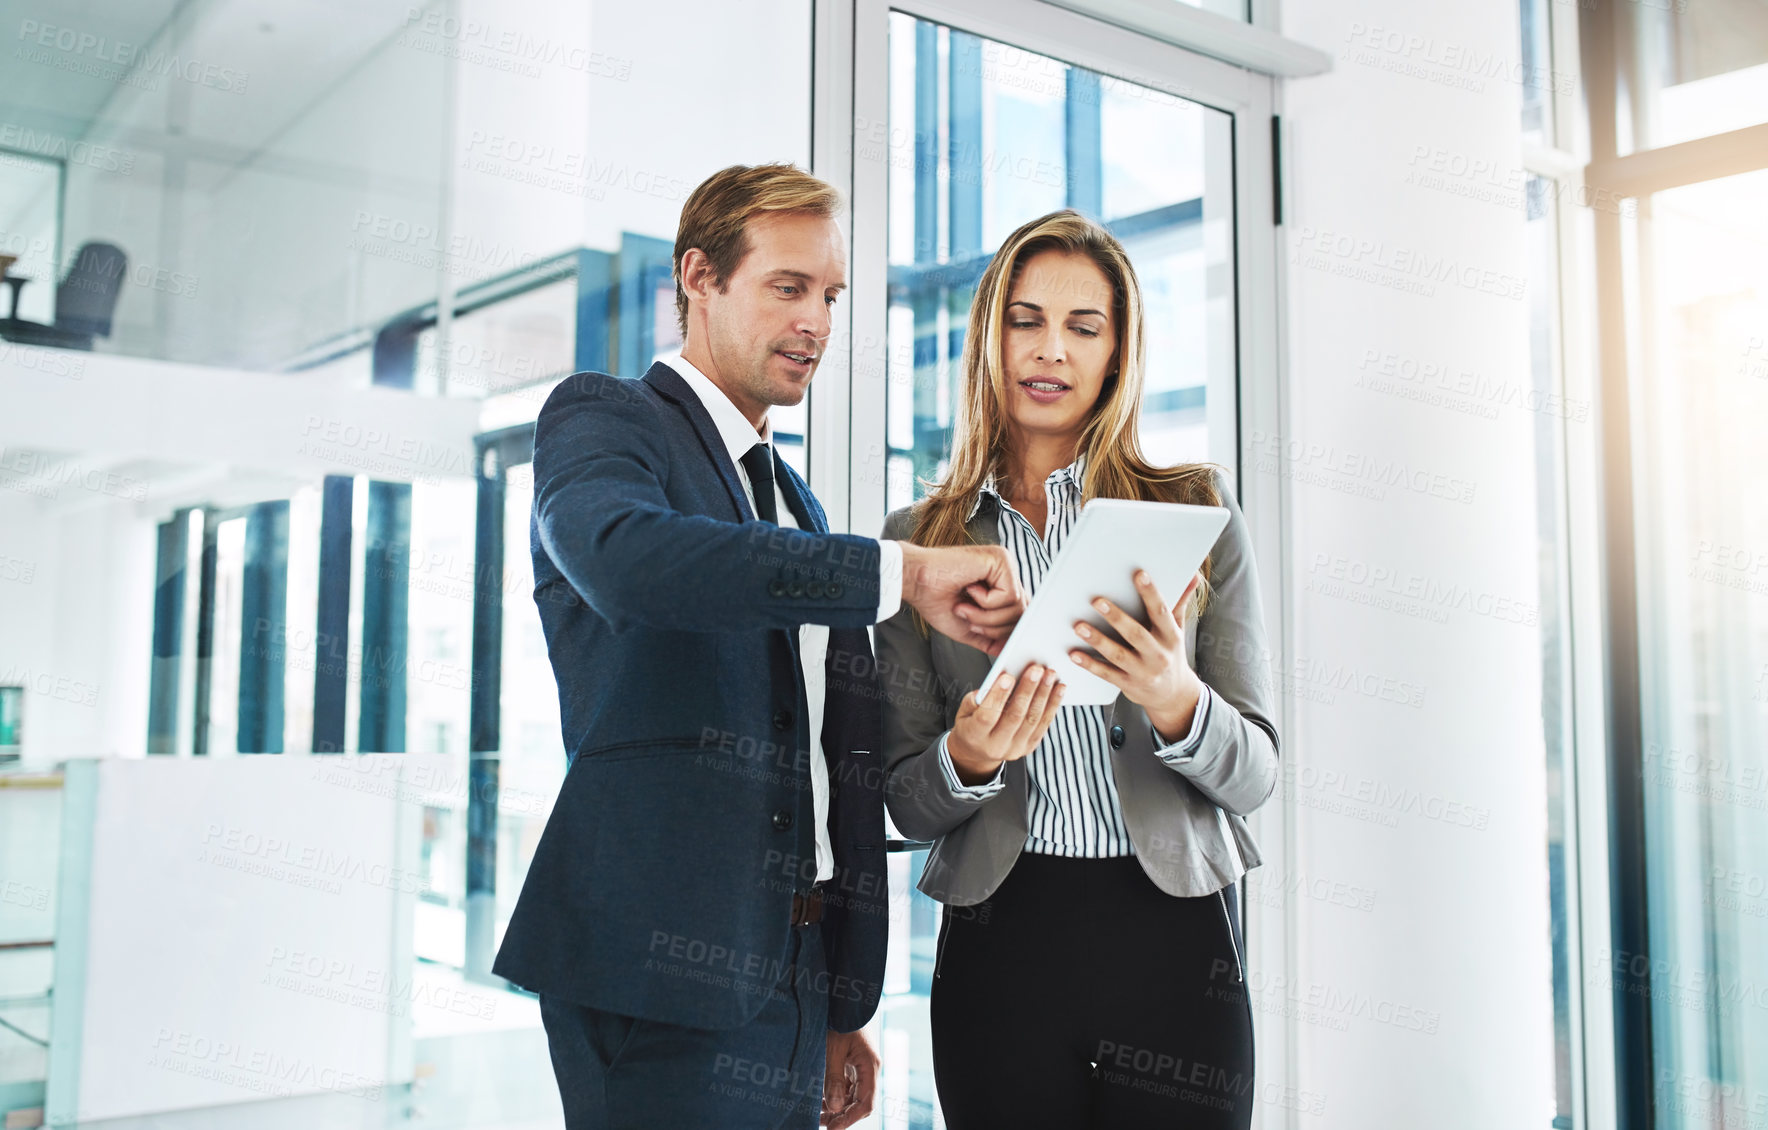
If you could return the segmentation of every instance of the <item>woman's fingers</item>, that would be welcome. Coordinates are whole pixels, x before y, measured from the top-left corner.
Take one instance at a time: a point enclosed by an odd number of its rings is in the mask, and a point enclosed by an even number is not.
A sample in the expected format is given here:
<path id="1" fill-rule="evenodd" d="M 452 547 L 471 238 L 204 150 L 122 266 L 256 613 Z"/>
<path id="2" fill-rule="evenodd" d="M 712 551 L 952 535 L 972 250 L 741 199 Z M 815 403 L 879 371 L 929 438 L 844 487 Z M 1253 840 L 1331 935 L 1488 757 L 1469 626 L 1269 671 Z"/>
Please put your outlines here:
<path id="1" fill-rule="evenodd" d="M 1042 681 L 1037 694 L 1031 699 L 1025 716 L 1014 737 L 1013 753 L 1009 754 L 1009 759 L 1026 756 L 1039 744 L 1054 714 L 1053 701 L 1059 701 L 1063 685 L 1054 678 L 1054 671 L 1050 670 L 1048 678 Z"/>
<path id="2" fill-rule="evenodd" d="M 1102 632 L 1080 620 L 1075 624 L 1074 629 L 1077 635 L 1090 646 L 1094 648 L 1105 662 L 1126 670 L 1137 660 L 1137 651 L 1114 640 Z"/>
<path id="3" fill-rule="evenodd" d="M 1128 684 L 1129 678 L 1126 672 L 1115 665 L 1076 649 L 1069 652 L 1069 658 L 1081 668 L 1103 679 L 1127 694 L 1130 689 Z"/>
<path id="4" fill-rule="evenodd" d="M 1149 630 L 1155 638 L 1170 646 L 1178 637 L 1180 630 L 1172 612 L 1164 600 L 1149 574 L 1145 570 L 1137 569 L 1133 578 L 1138 593 L 1149 616 Z"/>
<path id="5" fill-rule="evenodd" d="M 1004 671 L 985 695 L 974 693 L 965 696 L 960 705 L 959 718 L 960 722 L 966 717 L 964 706 L 972 702 L 977 703 L 969 713 L 976 723 L 980 724 L 984 732 L 992 731 L 997 724 L 1015 687 L 1016 679 Z"/>
<path id="6" fill-rule="evenodd" d="M 1093 606 L 1122 638 L 1130 651 L 1144 655 L 1153 655 L 1158 649 L 1159 643 L 1148 629 L 1115 603 L 1100 596 L 1093 601 Z M 1122 657 L 1107 652 L 1097 641 L 1104 639 L 1103 634 L 1095 631 L 1091 639 L 1082 632 L 1082 637 L 1098 649 L 1108 660 L 1121 666 L 1127 666 L 1124 660 L 1130 657 L 1126 654 Z"/>
<path id="7" fill-rule="evenodd" d="M 1044 687 L 1046 675 L 1052 680 L 1054 672 L 1035 663 L 1028 664 L 1020 678 L 1014 692 L 1000 713 L 994 728 L 995 739 L 1009 740 L 1017 733 L 1030 710 L 1031 703 Z"/>
<path id="8" fill-rule="evenodd" d="M 1182 611 L 1189 603 L 1193 594 L 1203 582 L 1203 575 L 1200 571 L 1195 573 L 1179 599 L 1171 608 L 1170 613 L 1182 633 L 1186 617 Z"/>
<path id="9" fill-rule="evenodd" d="M 1065 684 L 1058 683 L 1054 688 L 1040 716 L 1025 751 L 1027 755 L 1038 746 L 1046 735 L 1061 704 L 1061 700 L 1065 691 Z"/>

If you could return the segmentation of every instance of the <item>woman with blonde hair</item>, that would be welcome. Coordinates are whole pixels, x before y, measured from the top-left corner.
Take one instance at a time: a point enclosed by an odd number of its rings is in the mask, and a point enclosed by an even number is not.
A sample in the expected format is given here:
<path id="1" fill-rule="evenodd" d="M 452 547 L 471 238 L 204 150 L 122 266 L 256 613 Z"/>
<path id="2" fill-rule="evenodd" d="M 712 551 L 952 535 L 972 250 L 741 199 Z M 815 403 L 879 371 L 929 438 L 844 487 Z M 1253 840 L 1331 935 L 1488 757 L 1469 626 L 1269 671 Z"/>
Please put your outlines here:
<path id="1" fill-rule="evenodd" d="M 1278 754 L 1265 638 L 1248 528 L 1218 469 L 1202 464 L 1158 468 L 1142 456 L 1137 436 L 1144 367 L 1143 307 L 1138 282 L 1122 246 L 1099 224 L 1066 210 L 1028 223 L 1008 237 L 982 276 L 970 313 L 949 469 L 923 500 L 889 515 L 882 535 L 931 546 L 998 543 L 1008 548 L 1024 590 L 1034 592 L 1088 499 L 1121 498 L 1226 506 L 1231 518 L 1199 574 L 1174 603 L 1137 575 L 1147 623 L 1102 600 L 1097 604 L 1122 643 L 1078 624 L 1073 659 L 1123 692 L 1112 706 L 1063 707 L 1052 673 L 1035 664 L 976 699 L 989 657 L 928 627 L 908 609 L 876 628 L 885 695 L 886 802 L 898 830 L 935 843 L 918 888 L 944 905 L 930 1006 L 936 1081 L 950 1128 L 1248 1127 L 1253 1103 L 1253 1046 L 1233 885 L 1261 860 L 1243 819 L 1274 793 Z"/>

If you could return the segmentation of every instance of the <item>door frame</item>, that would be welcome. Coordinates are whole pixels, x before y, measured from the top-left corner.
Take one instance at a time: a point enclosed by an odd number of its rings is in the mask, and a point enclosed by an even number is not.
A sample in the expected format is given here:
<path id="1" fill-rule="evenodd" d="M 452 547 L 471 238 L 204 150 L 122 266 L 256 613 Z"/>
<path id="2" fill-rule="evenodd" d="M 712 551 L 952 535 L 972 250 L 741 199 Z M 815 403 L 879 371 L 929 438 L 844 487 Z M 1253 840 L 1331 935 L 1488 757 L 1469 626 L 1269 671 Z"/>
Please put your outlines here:
<path id="1" fill-rule="evenodd" d="M 898 11 L 1193 101 L 1231 115 L 1234 143 L 1236 395 L 1223 445 L 1212 413 L 1211 457 L 1236 469 L 1238 493 L 1262 568 L 1259 582 L 1270 629 L 1273 684 L 1293 653 L 1287 540 L 1289 499 L 1281 476 L 1251 474 L 1256 437 L 1288 434 L 1280 329 L 1279 181 L 1274 79 L 1038 0 L 813 0 L 812 163 L 814 173 L 837 187 L 848 202 L 849 293 L 842 303 L 811 406 L 810 481 L 836 528 L 872 535 L 885 517 L 888 230 L 888 158 L 867 153 L 863 140 L 876 123 L 889 121 L 889 16 Z M 1286 899 L 1273 908 L 1247 899 L 1249 969 L 1294 983 L 1296 910 Z M 1260 1086 L 1295 1086 L 1295 1024 L 1282 1020 L 1257 1027 Z M 1297 865 L 1293 815 L 1281 792 L 1250 820 L 1266 857 L 1292 875 Z M 1281 1104 L 1259 1103 L 1259 1126 L 1286 1126 L 1289 1120 Z M 1280 693 L 1280 733 L 1294 734 L 1291 700 Z"/>

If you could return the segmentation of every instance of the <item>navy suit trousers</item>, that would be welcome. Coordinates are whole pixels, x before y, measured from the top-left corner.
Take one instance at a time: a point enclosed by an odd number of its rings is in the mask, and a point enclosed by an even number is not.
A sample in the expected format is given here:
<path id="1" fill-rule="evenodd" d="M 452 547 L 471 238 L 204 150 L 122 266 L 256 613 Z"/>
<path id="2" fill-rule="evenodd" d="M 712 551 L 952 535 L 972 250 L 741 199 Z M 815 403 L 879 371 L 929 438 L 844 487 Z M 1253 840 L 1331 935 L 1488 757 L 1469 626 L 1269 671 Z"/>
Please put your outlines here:
<path id="1" fill-rule="evenodd" d="M 792 959 L 773 986 L 758 1015 L 736 1028 L 702 1029 L 619 1015 L 540 993 L 540 1009 L 563 1102 L 567 1130 L 633 1130 L 656 1127 L 716 1127 L 720 1130 L 814 1130 L 819 1121 L 828 1029 L 828 978 L 820 923 L 793 928 Z M 697 975 L 691 963 L 661 963 L 685 978 Z"/>

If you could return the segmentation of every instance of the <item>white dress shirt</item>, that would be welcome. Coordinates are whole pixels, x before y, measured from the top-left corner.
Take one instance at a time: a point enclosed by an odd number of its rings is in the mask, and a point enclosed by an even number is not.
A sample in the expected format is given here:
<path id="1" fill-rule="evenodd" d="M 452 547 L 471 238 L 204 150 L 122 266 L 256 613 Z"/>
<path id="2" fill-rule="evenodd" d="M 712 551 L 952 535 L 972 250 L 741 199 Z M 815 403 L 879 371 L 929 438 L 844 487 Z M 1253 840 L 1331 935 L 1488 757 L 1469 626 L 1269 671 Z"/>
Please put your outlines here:
<path id="1" fill-rule="evenodd" d="M 817 871 L 817 882 L 833 877 L 833 851 L 828 829 L 830 790 L 821 737 L 826 701 L 826 659 L 829 631 L 826 625 L 806 624 L 799 626 L 799 649 L 807 700 Z M 724 443 L 751 510 L 755 512 L 754 490 L 740 460 L 757 442 L 771 444 L 771 422 L 764 418 L 759 432 L 714 382 L 676 352 L 655 359 L 675 371 L 700 399 Z M 877 621 L 893 616 L 900 607 L 902 584 L 902 550 L 895 541 L 880 541 L 880 594 Z M 775 476 L 776 514 L 782 528 L 800 528 Z"/>
<path id="2" fill-rule="evenodd" d="M 1112 768 L 1105 708 L 1100 706 L 1060 707 L 1044 739 L 1025 761 L 1030 779 L 1027 851 L 1071 857 L 1101 858 L 1135 854 L 1124 820 Z M 1045 482 L 1047 514 L 1042 535 L 1001 494 L 993 477 L 983 486 L 969 514 L 973 517 L 985 494 L 994 497 L 999 506 L 998 533 L 1000 544 L 1008 550 L 1023 592 L 1031 598 L 1081 513 L 1086 459 L 1083 453 L 1073 464 L 1050 473 Z M 1205 686 L 1189 731 L 1178 743 L 1169 743 L 1152 727 L 1156 755 L 1174 768 L 1193 758 L 1202 739 L 1213 692 Z M 990 797 L 1004 788 L 1004 764 L 991 780 L 972 787 L 959 782 L 945 742 L 949 732 L 941 738 L 938 755 L 948 784 L 960 795 Z"/>

